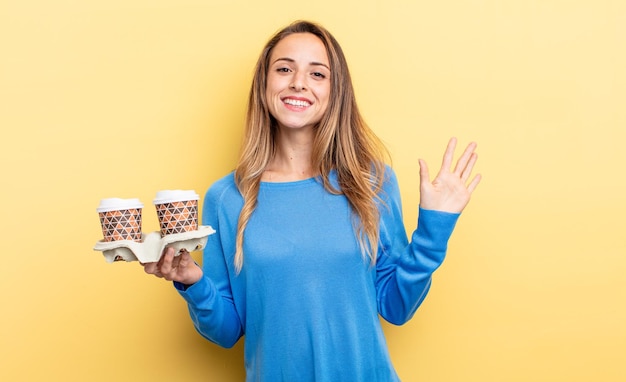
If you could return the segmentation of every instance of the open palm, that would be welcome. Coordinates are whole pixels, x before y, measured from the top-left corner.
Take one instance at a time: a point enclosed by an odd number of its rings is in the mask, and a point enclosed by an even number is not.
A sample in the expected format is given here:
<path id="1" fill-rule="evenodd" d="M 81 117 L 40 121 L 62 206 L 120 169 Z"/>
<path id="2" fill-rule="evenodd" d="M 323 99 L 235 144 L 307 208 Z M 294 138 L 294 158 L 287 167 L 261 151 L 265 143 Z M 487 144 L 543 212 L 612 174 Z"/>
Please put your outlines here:
<path id="1" fill-rule="evenodd" d="M 456 138 L 451 138 L 445 151 L 441 168 L 435 179 L 431 183 L 428 167 L 425 161 L 421 159 L 419 160 L 420 168 L 420 206 L 424 209 L 441 211 L 455 213 L 460 213 L 469 202 L 471 195 L 480 182 L 481 178 L 480 174 L 475 175 L 469 182 L 472 171 L 477 159 L 476 148 L 476 143 L 470 143 L 456 163 L 454 169 L 452 169 L 452 164 L 457 141 Z"/>

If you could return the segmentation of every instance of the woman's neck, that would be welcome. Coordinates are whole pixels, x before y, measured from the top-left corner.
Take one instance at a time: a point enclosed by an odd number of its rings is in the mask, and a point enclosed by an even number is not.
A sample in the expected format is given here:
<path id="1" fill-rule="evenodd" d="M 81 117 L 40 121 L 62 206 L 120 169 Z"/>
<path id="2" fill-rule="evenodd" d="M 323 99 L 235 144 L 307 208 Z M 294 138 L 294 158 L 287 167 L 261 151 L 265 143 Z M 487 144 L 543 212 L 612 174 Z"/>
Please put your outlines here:
<path id="1" fill-rule="evenodd" d="M 286 182 L 307 179 L 317 175 L 313 170 L 311 161 L 312 145 L 312 133 L 302 131 L 287 135 L 281 133 L 277 138 L 276 152 L 260 180 L 268 182 Z"/>

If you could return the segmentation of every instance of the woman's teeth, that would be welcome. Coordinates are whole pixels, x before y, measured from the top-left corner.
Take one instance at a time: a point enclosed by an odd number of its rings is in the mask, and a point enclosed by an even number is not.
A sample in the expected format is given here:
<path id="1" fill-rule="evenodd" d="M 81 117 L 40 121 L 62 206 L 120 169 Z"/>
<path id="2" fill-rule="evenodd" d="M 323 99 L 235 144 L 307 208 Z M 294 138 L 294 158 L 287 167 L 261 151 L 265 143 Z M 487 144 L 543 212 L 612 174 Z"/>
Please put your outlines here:
<path id="1" fill-rule="evenodd" d="M 290 105 L 300 107 L 305 107 L 310 106 L 310 103 L 306 101 L 300 100 L 289 99 L 285 99 L 283 102 Z"/>

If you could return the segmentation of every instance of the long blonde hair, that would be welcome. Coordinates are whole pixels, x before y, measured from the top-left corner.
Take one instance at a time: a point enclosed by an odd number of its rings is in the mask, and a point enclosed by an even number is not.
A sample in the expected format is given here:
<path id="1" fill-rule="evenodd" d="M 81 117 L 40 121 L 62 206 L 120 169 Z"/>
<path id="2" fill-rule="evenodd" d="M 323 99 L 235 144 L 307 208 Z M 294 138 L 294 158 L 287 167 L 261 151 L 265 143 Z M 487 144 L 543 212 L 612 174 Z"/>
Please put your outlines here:
<path id="1" fill-rule="evenodd" d="M 363 255 L 369 257 L 373 265 L 378 250 L 379 230 L 379 198 L 385 174 L 385 160 L 388 154 L 383 144 L 367 125 L 359 112 L 346 59 L 338 42 L 324 27 L 308 21 L 296 21 L 276 33 L 265 46 L 257 62 L 249 96 L 245 134 L 238 166 L 235 171 L 235 182 L 245 202 L 239 216 L 236 241 L 235 268 L 239 272 L 243 265 L 243 244 L 245 228 L 257 205 L 257 199 L 262 175 L 276 152 L 276 141 L 277 123 L 268 110 L 265 94 L 269 61 L 273 48 L 286 36 L 296 33 L 310 33 L 321 39 L 325 46 L 330 63 L 330 77 L 331 89 L 328 109 L 315 130 L 312 158 L 312 169 L 319 174 L 325 188 L 329 193 L 345 195 L 353 211 L 355 233 Z M 328 179 L 332 169 L 336 171 L 339 188 L 333 187 Z"/>

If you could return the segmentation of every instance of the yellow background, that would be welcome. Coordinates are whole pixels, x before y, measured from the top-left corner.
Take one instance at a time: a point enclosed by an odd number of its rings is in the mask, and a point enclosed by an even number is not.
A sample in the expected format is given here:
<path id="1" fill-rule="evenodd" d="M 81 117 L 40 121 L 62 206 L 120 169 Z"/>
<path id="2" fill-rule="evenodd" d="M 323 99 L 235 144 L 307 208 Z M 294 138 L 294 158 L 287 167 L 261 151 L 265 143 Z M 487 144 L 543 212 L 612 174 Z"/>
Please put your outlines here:
<path id="1" fill-rule="evenodd" d="M 0 300 L 0 381 L 82 380 L 87 381 L 240 381 L 244 378 L 241 342 L 229 351 L 216 347 L 195 334 L 184 303 L 169 283 L 144 275 L 138 263 L 108 263 L 92 248 L 102 235 L 95 209 L 101 197 L 140 198 L 144 203 L 144 232 L 156 230 L 156 214 L 150 205 L 157 190 L 170 188 L 193 189 L 200 194 L 235 165 L 252 68 L 264 42 L 276 29 L 299 17 L 321 22 L 333 32 L 346 51 L 363 115 L 390 148 L 402 188 L 407 230 L 413 230 L 418 200 L 418 158 L 426 159 L 434 173 L 448 138 L 456 135 L 463 145 L 472 140 L 479 142 L 479 170 L 485 177 L 451 239 L 449 257 L 436 275 L 431 293 L 412 321 L 401 327 L 384 325 L 393 359 L 402 381 L 626 381 L 626 183 L 624 179 L 626 126 L 626 3 L 620 0 L 384 1 L 364 0 L 315 2 L 196 0 L 0 0 L 1 235 Z"/>

